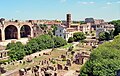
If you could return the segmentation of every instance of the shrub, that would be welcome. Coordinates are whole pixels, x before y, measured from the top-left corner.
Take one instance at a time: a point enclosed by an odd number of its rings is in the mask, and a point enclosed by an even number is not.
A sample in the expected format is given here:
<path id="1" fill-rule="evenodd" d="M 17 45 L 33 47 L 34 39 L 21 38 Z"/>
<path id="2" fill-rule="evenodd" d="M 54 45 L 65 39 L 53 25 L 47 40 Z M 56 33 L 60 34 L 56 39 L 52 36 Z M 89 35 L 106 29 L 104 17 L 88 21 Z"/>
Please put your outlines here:
<path id="1" fill-rule="evenodd" d="M 54 42 L 54 47 L 57 48 L 55 47 L 60 47 L 66 45 L 67 44 L 66 40 L 65 40 L 61 37 L 57 37 L 59 36 L 53 38 Z"/>
<path id="2" fill-rule="evenodd" d="M 83 32 L 77 32 L 73 34 L 74 41 L 84 40 L 86 38 Z"/>
<path id="3" fill-rule="evenodd" d="M 72 43 L 74 40 L 73 36 L 72 38 L 71 36 L 68 40 L 68 43 Z"/>

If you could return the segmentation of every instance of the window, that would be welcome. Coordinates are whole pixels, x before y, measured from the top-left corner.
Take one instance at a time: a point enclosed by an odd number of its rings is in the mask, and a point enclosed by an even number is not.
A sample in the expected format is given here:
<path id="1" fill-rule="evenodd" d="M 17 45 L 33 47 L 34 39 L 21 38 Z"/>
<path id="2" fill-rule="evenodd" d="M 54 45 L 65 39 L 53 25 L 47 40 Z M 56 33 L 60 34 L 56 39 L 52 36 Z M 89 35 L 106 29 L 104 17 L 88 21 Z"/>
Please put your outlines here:
<path id="1" fill-rule="evenodd" d="M 61 33 L 61 30 L 60 31 Z"/>
<path id="2" fill-rule="evenodd" d="M 60 36 L 62 36 L 61 33 Z"/>
<path id="3" fill-rule="evenodd" d="M 66 38 L 65 34 L 64 36 L 64 40 Z"/>

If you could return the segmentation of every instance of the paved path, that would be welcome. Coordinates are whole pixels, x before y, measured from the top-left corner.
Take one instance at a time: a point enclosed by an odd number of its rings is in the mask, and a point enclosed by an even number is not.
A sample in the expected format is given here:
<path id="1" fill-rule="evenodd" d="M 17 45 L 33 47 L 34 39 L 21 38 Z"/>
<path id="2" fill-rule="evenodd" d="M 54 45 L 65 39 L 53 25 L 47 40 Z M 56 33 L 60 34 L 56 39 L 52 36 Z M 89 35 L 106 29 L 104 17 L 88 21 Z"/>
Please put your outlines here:
<path id="1" fill-rule="evenodd" d="M 74 47 L 78 44 L 80 43 L 78 42 L 73 42 L 73 47 Z"/>
<path id="2" fill-rule="evenodd" d="M 39 53 L 42 57 L 43 53 L 48 53 L 52 51 L 52 49 L 46 49 L 44 50 L 43 50 L 39 52 L 34 53 L 30 55 L 24 57 L 25 61 L 27 58 L 32 58 L 32 59 L 36 57 L 34 56 L 39 56 Z"/>
<path id="3" fill-rule="evenodd" d="M 73 70 L 72 70 L 68 71 L 68 72 L 63 75 L 65 76 L 76 76 L 74 75 L 75 71 Z"/>

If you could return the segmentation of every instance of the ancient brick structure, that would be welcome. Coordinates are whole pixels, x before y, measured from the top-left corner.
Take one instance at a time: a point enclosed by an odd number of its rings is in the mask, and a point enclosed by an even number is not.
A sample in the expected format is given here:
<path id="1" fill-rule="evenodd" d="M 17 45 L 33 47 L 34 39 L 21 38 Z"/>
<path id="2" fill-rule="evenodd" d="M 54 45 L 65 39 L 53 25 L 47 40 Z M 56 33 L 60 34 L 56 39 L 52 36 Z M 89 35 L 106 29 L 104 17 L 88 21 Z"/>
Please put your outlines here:
<path id="1" fill-rule="evenodd" d="M 12 20 L 6 21 L 5 19 L 1 18 L 0 21 L 0 41 L 4 41 L 8 39 L 18 39 L 26 37 L 30 36 L 29 37 L 39 36 L 36 34 L 40 34 L 41 32 L 40 33 L 40 28 L 36 27 L 38 26 L 34 24 L 36 23 L 33 23 L 29 21 L 30 22 L 24 21 L 17 21 L 19 20 L 11 21 Z"/>

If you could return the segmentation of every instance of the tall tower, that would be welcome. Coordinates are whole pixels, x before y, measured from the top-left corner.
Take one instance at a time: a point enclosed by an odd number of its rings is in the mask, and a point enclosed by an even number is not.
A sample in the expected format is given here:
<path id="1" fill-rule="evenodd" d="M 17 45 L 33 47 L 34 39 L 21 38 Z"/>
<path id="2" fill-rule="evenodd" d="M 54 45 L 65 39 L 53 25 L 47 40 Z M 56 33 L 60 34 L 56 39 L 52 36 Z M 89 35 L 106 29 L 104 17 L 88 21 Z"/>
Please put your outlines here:
<path id="1" fill-rule="evenodd" d="M 71 14 L 67 14 L 67 27 L 69 27 L 70 29 L 71 23 Z"/>

